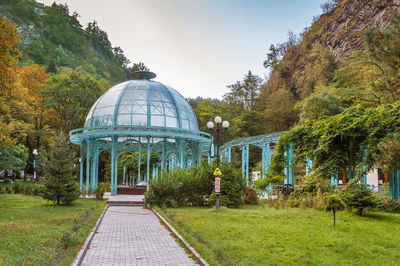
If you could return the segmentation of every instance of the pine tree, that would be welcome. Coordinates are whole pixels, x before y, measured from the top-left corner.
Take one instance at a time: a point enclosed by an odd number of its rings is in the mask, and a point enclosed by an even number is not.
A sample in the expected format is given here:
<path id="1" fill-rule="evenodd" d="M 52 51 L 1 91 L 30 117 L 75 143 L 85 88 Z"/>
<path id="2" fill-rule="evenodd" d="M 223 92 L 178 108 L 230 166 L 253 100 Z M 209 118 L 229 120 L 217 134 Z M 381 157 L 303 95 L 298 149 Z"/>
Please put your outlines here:
<path id="1" fill-rule="evenodd" d="M 73 151 L 70 146 L 67 139 L 64 134 L 60 133 L 58 137 L 56 138 L 55 143 L 51 151 L 49 159 L 45 167 L 45 175 L 44 186 L 41 192 L 41 196 L 45 199 L 51 201 L 55 204 L 60 205 L 60 203 L 65 204 L 70 204 L 79 197 L 79 191 L 78 186 L 74 179 L 73 175 L 74 165 L 73 167 L 74 156 Z"/>

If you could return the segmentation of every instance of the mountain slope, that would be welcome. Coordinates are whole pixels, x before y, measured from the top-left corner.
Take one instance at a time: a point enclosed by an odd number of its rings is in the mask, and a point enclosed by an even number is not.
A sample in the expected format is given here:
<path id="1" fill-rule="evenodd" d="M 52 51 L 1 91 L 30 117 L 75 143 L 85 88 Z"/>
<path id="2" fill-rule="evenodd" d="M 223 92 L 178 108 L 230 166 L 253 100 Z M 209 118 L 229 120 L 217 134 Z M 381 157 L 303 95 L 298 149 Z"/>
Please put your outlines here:
<path id="1" fill-rule="evenodd" d="M 310 27 L 306 29 L 299 43 L 290 40 L 280 47 L 284 47 L 284 53 L 281 58 L 273 58 L 277 54 L 271 49 L 269 55 L 276 61 L 270 60 L 268 65 L 272 70 L 268 80 L 262 89 L 257 108 L 263 113 L 264 121 L 269 131 L 285 130 L 295 123 L 297 119 L 295 104 L 311 95 L 317 87 L 329 84 L 333 81 L 335 70 L 343 64 L 345 58 L 355 51 L 363 48 L 365 32 L 371 27 L 386 28 L 391 22 L 394 15 L 400 13 L 400 0 L 340 0 L 333 9 L 319 17 Z M 290 104 L 282 108 L 286 110 L 276 110 L 272 108 L 275 98 Z M 278 119 L 283 120 L 281 124 L 286 125 L 281 127 L 268 127 L 275 118 L 275 125 Z M 291 113 L 288 117 L 282 113 Z"/>
<path id="2" fill-rule="evenodd" d="M 110 83 L 120 82 L 125 78 L 128 61 L 119 47 L 112 47 L 106 33 L 99 28 L 96 23 L 90 23 L 86 29 L 83 29 L 78 20 L 79 14 L 75 13 L 70 15 L 67 5 L 58 5 L 46 6 L 40 3 L 34 1 L 22 0 L 0 0 L 0 15 L 4 16 L 12 22 L 17 25 L 19 36 L 23 42 L 19 48 L 23 54 L 22 63 L 27 65 L 34 63 L 42 65 L 50 72 L 57 72 L 56 67 L 70 67 L 75 68 L 81 66 L 87 72 L 92 75 L 97 79 L 103 79 Z"/>

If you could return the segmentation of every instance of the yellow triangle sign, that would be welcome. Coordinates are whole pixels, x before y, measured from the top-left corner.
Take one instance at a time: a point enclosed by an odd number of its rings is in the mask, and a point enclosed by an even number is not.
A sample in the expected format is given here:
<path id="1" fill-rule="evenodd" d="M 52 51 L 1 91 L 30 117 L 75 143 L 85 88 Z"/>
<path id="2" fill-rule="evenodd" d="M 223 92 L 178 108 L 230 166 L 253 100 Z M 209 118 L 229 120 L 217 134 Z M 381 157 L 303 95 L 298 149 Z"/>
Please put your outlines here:
<path id="1" fill-rule="evenodd" d="M 219 168 L 216 168 L 214 172 L 214 176 L 221 176 L 222 174 Z"/>

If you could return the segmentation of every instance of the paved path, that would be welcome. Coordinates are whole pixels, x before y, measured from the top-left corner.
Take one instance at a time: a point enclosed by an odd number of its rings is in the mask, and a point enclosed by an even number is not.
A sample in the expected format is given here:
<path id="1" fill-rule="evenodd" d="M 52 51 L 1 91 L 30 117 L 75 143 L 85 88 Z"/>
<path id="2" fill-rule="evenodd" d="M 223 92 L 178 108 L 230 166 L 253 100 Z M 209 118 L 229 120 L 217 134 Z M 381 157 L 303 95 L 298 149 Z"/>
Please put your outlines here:
<path id="1" fill-rule="evenodd" d="M 184 265 L 196 265 L 181 246 L 177 243 L 170 233 L 160 222 L 153 212 L 142 207 L 122 206 L 110 206 L 106 212 L 97 233 L 94 237 L 81 265 Z"/>

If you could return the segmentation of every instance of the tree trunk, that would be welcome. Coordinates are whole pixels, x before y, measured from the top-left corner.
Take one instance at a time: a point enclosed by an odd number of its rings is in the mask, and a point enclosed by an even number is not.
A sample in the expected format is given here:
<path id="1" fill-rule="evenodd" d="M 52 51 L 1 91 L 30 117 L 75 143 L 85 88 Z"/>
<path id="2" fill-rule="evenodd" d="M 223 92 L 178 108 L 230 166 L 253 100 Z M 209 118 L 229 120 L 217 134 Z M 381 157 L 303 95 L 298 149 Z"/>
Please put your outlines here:
<path id="1" fill-rule="evenodd" d="M 335 216 L 336 212 L 334 210 L 333 212 L 333 225 L 335 228 L 335 219 L 336 221 Z"/>
<path id="2" fill-rule="evenodd" d="M 60 205 L 60 196 L 57 196 L 57 205 Z"/>

